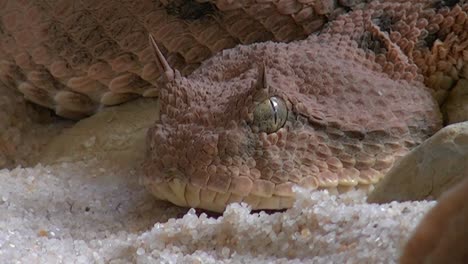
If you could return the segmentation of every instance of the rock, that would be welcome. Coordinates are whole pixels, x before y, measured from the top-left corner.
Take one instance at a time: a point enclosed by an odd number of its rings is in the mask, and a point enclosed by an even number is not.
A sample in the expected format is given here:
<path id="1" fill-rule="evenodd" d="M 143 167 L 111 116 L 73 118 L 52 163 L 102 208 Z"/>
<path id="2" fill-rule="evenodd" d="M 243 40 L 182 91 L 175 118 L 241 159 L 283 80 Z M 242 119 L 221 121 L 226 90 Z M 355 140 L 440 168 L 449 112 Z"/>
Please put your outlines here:
<path id="1" fill-rule="evenodd" d="M 75 124 L 72 128 L 64 130 L 61 134 L 53 139 L 45 148 L 39 161 L 44 164 L 51 164 L 61 162 L 71 162 L 93 160 L 91 159 L 99 160 L 103 168 L 109 168 L 116 169 L 123 168 L 127 169 L 138 168 L 143 160 L 145 152 L 146 136 L 146 131 L 159 117 L 159 107 L 156 99 L 145 99 L 141 98 L 121 105 L 105 108 L 96 114 L 88 118 L 82 120 Z"/>
<path id="2" fill-rule="evenodd" d="M 465 178 L 461 183 L 440 197 L 438 204 L 427 213 L 407 243 L 403 251 L 400 261 L 401 264 L 424 263 L 467 263 L 468 259 L 468 243 L 466 243 L 468 236 L 468 230 L 466 227 L 468 223 L 468 206 L 466 202 L 468 199 L 468 178 Z"/>
<path id="3" fill-rule="evenodd" d="M 444 128 L 399 160 L 376 187 L 374 191 L 368 196 L 368 202 L 375 203 L 384 203 L 395 201 L 421 200 L 439 197 L 442 193 L 463 179 L 468 173 L 468 122 L 464 122 L 451 125 Z"/>
<path id="4" fill-rule="evenodd" d="M 459 122 L 468 121 L 468 79 L 460 79 L 457 83 L 455 87 L 451 90 L 442 108 L 442 111 L 444 115 L 444 119 L 447 124 L 451 124 Z"/>

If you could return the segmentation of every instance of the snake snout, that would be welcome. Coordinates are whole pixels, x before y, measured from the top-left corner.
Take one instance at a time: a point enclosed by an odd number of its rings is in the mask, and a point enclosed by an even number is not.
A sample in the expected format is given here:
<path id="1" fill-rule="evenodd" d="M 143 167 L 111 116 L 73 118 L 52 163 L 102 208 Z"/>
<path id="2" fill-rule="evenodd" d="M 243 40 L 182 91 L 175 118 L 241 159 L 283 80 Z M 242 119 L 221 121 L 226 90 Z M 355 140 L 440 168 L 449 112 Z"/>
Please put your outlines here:
<path id="1" fill-rule="evenodd" d="M 175 126 L 166 125 L 157 125 L 148 132 L 148 152 L 147 159 L 144 164 L 145 174 L 142 180 L 152 193 L 163 200 L 168 200 L 180 206 L 200 207 L 216 211 L 222 211 L 226 205 L 232 202 L 240 202 L 251 196 L 255 186 L 252 175 L 259 177 L 255 159 L 256 141 L 253 134 L 247 126 L 236 126 L 231 129 L 221 128 L 209 129 L 192 124 L 188 125 L 179 124 Z"/>

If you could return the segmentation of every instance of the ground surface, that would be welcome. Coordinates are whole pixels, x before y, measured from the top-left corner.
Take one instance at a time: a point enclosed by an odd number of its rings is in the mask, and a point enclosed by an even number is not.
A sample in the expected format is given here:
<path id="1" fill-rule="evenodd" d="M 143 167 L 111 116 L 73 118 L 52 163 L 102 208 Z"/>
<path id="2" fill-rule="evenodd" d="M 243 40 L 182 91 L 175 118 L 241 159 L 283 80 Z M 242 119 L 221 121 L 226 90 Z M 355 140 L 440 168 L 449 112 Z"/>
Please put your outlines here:
<path id="1" fill-rule="evenodd" d="M 380 206 L 365 204 L 362 193 L 352 193 L 339 199 L 322 192 L 300 192 L 298 201 L 292 209 L 276 214 L 251 214 L 249 209 L 238 205 L 233 205 L 219 218 L 208 218 L 204 215 L 197 216 L 194 211 L 175 207 L 163 202 L 158 202 L 138 184 L 137 171 L 112 172 L 112 168 L 104 168 L 91 161 L 85 163 L 81 162 L 0 170 L 0 235 L 0 262 L 5 263 L 123 263 L 133 262 L 138 263 L 264 263 L 275 261 L 286 263 L 312 262 L 317 263 L 395 263 L 399 255 L 402 245 L 423 215 L 434 203 L 428 202 L 394 203 Z"/>

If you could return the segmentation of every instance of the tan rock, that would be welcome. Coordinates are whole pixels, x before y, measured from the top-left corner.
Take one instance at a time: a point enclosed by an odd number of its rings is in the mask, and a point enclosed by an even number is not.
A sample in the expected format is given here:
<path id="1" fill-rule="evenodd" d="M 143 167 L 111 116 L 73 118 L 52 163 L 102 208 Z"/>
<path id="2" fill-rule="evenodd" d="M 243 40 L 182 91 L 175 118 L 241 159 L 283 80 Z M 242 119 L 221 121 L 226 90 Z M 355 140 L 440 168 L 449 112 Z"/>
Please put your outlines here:
<path id="1" fill-rule="evenodd" d="M 446 123 L 449 124 L 466 121 L 468 120 L 468 79 L 460 79 L 457 83 L 455 87 L 450 92 L 448 97 L 443 106 L 442 110 L 444 114 Z"/>
<path id="2" fill-rule="evenodd" d="M 412 151 L 395 164 L 382 181 L 378 184 L 373 192 L 368 196 L 368 202 L 375 203 L 384 203 L 392 201 L 397 201 L 420 200 L 439 197 L 442 193 L 462 180 L 468 173 L 468 122 L 464 122 L 455 124 L 445 127 Z"/>
<path id="3" fill-rule="evenodd" d="M 465 178 L 461 183 L 440 197 L 438 204 L 425 216 L 407 243 L 400 260 L 400 264 L 425 263 L 468 263 L 468 243 L 466 243 L 468 236 L 468 230 L 466 227 L 468 223 L 468 206 L 466 202 L 468 199 L 468 178 Z M 463 176 L 468 176 L 466 172 Z"/>
<path id="4" fill-rule="evenodd" d="M 146 130 L 152 125 L 159 116 L 159 107 L 156 99 L 144 99 L 142 98 L 117 106 L 105 108 L 94 115 L 78 122 L 71 128 L 66 130 L 61 134 L 53 139 L 44 150 L 39 161 L 44 164 L 50 164 L 60 162 L 71 162 L 95 159 L 100 161 L 103 168 L 111 168 L 115 169 L 124 168 L 129 169 L 138 168 L 140 165 L 145 153 Z"/>

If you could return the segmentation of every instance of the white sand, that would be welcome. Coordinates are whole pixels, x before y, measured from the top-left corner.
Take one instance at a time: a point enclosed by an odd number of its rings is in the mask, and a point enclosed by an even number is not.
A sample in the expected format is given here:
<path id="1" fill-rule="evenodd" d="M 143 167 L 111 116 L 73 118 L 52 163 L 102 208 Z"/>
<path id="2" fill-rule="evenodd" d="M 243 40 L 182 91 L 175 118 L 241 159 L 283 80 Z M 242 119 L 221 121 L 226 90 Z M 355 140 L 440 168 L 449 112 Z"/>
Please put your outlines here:
<path id="1" fill-rule="evenodd" d="M 138 183 L 138 171 L 114 173 L 101 168 L 92 162 L 87 163 L 63 164 L 0 171 L 0 263 L 272 263 L 393 263 L 397 261 L 402 246 L 423 215 L 435 202 L 394 203 L 385 205 L 370 205 L 365 203 L 362 193 L 354 192 L 338 198 L 325 192 L 298 191 L 298 200 L 294 207 L 286 212 L 271 214 L 260 213 L 252 214 L 247 207 L 236 204 L 229 207 L 221 218 L 209 218 L 204 214 L 197 216 L 194 211 L 175 207 L 163 202 L 155 201 Z"/>

